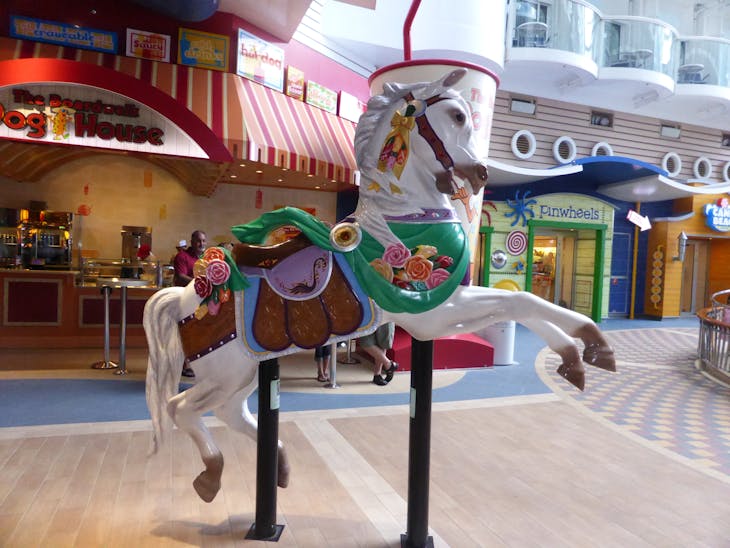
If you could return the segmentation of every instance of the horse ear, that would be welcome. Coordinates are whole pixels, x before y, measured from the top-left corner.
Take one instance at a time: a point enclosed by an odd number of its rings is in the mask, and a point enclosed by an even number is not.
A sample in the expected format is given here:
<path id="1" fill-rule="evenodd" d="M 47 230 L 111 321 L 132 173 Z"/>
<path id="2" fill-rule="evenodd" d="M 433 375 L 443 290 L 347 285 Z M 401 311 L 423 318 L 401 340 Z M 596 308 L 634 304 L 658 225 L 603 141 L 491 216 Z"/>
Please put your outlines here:
<path id="1" fill-rule="evenodd" d="M 443 86 L 446 88 L 452 87 L 456 84 L 466 75 L 467 71 L 465 68 L 459 68 L 446 75 L 442 81 Z"/>

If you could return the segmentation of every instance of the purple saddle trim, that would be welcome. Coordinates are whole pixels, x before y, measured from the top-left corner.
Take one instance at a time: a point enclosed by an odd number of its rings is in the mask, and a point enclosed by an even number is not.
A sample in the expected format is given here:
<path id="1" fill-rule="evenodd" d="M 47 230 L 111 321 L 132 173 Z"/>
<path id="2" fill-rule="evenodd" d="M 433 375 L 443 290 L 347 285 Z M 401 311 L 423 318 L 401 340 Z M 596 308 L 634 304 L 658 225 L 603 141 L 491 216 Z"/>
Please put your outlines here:
<path id="1" fill-rule="evenodd" d="M 332 253 L 312 245 L 288 257 L 272 268 L 263 270 L 263 276 L 269 284 L 273 291 L 286 300 L 307 300 L 320 294 L 324 289 L 329 281 L 332 270 Z"/>

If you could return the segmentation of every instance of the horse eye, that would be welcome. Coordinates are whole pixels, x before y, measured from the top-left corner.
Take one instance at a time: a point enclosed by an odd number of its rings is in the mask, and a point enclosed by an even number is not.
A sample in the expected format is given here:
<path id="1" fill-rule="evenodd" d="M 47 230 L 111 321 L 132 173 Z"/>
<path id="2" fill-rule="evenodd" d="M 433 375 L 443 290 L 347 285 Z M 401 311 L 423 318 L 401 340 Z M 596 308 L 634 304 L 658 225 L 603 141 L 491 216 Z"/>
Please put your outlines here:
<path id="1" fill-rule="evenodd" d="M 454 118 L 459 124 L 463 124 L 466 120 L 466 116 L 461 112 L 457 112 L 454 117 Z"/>

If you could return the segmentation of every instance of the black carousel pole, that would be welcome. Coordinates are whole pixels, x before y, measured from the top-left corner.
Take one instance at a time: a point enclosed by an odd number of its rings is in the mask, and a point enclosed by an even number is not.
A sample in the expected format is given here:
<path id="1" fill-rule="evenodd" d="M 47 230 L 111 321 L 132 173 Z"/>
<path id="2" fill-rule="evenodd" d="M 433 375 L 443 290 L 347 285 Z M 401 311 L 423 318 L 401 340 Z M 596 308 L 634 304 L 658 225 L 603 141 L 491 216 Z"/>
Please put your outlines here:
<path id="1" fill-rule="evenodd" d="M 430 443 L 432 392 L 433 350 L 433 340 L 421 341 L 412 338 L 411 355 L 411 389 L 409 439 L 409 454 L 407 531 L 401 538 L 401 546 L 410 548 L 433 547 L 433 539 L 428 534 L 428 513 L 430 470 Z"/>
<path id="2" fill-rule="evenodd" d="M 259 362 L 258 417 L 257 444 L 257 468 L 255 521 L 245 538 L 269 541 L 278 541 L 285 525 L 276 525 L 276 518 L 278 459 L 279 392 L 279 364 L 277 358 Z"/>

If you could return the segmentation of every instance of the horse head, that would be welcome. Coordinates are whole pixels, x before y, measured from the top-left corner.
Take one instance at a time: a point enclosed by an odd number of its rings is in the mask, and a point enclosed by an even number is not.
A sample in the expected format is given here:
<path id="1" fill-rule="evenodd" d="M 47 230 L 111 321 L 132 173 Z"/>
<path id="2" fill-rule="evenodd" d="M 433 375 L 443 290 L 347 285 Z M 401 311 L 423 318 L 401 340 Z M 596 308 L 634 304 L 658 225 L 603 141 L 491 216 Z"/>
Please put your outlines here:
<path id="1" fill-rule="evenodd" d="M 372 97 L 368 103 L 368 111 L 361 117 L 355 136 L 355 151 L 358 165 L 366 181 L 365 191 L 372 187 L 381 194 L 382 201 L 391 203 L 399 198 L 407 200 L 423 196 L 423 192 L 434 194 L 452 194 L 456 189 L 453 177 L 457 175 L 469 181 L 475 194 L 486 184 L 487 168 L 476 152 L 470 108 L 468 104 L 453 87 L 466 75 L 466 69 L 456 69 L 433 82 L 410 84 L 387 83 L 382 94 Z M 425 188 L 412 184 L 413 179 L 425 180 Z M 374 182 L 368 186 L 368 179 Z"/>

